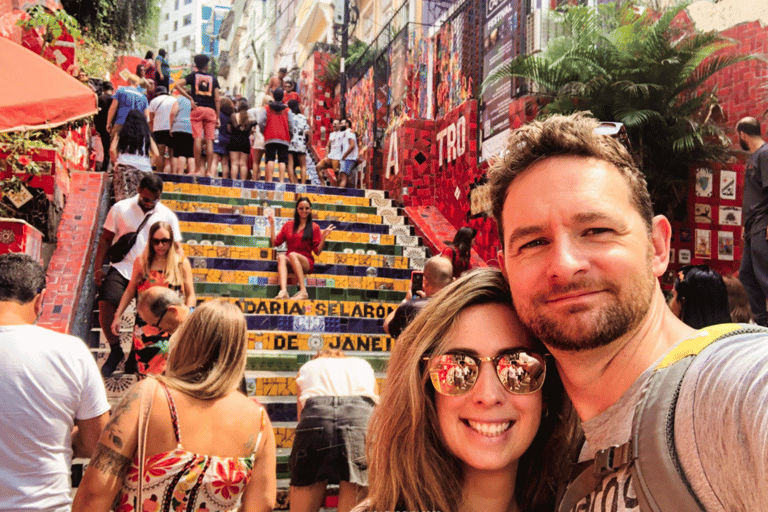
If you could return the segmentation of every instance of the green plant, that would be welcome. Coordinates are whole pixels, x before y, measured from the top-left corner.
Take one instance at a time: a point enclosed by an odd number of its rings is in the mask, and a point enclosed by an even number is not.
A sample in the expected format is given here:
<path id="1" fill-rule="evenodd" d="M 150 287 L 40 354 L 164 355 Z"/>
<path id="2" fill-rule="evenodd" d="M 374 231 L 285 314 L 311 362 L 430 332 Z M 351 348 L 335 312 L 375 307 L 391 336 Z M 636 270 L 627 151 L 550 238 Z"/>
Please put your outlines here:
<path id="1" fill-rule="evenodd" d="M 599 8 L 572 7 L 555 17 L 565 35 L 550 40 L 544 53 L 522 56 L 508 63 L 486 80 L 486 84 L 502 78 L 521 77 L 530 80 L 539 89 L 534 93 L 550 102 L 542 109 L 541 116 L 557 113 L 567 114 L 579 110 L 589 111 L 600 120 L 621 122 L 626 126 L 636 158 L 646 175 L 657 211 L 679 220 L 685 216 L 686 187 L 689 168 L 699 163 L 728 160 L 731 156 L 730 143 L 722 128 L 715 124 L 711 114 L 719 108 L 717 90 L 707 86 L 707 80 L 720 71 L 754 56 L 717 53 L 734 43 L 715 33 L 701 33 L 677 17 L 686 6 L 680 5 L 660 13 L 643 10 L 633 3 L 603 5 Z"/>
<path id="2" fill-rule="evenodd" d="M 354 68 L 360 69 L 364 69 L 368 67 L 372 64 L 375 53 L 372 47 L 369 51 L 369 45 L 363 41 L 353 38 L 350 42 L 348 48 L 348 55 L 345 64 L 347 71 Z M 340 54 L 336 54 L 329 62 L 322 78 L 330 84 L 335 84 L 339 82 L 340 78 Z"/>
<path id="3" fill-rule="evenodd" d="M 36 5 L 27 11 L 28 18 L 17 21 L 17 25 L 25 30 L 36 29 L 42 29 L 42 35 L 44 42 L 41 48 L 41 55 L 43 54 L 47 46 L 60 38 L 63 34 L 65 28 L 70 35 L 76 40 L 81 37 L 79 25 L 76 19 L 60 9 L 54 12 L 40 5 Z"/>

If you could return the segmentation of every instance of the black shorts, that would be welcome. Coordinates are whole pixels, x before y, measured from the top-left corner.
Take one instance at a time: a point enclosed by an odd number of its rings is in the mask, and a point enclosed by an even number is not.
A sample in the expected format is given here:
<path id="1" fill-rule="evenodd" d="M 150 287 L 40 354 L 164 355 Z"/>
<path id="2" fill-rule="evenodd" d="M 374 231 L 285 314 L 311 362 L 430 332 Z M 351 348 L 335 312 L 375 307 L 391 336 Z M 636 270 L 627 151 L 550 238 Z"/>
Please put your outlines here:
<path id="1" fill-rule="evenodd" d="M 330 484 L 338 484 L 341 480 L 364 486 L 368 486 L 368 467 L 365 456 L 365 442 L 368 422 L 374 407 L 373 399 L 362 396 L 322 396 L 308 398 L 301 414 L 301 419 L 295 431 L 295 435 L 289 462 L 290 472 L 290 486 L 306 486 L 326 481 Z"/>
<path id="2" fill-rule="evenodd" d="M 172 145 L 174 153 L 174 157 L 179 157 L 194 158 L 194 140 L 191 133 L 181 132 L 174 132 L 172 135 Z"/>
<path id="3" fill-rule="evenodd" d="M 170 131 L 168 130 L 163 130 L 161 131 L 157 131 L 153 132 L 153 136 L 156 144 L 171 147 L 173 142 Z"/>
<path id="4" fill-rule="evenodd" d="M 277 156 L 278 163 L 288 164 L 288 145 L 277 143 L 267 143 L 265 146 L 265 162 L 273 162 Z"/>
<path id="5" fill-rule="evenodd" d="M 98 300 L 101 301 L 106 301 L 111 303 L 118 307 L 125 291 L 129 283 L 129 279 L 124 278 L 114 267 L 110 267 L 108 272 L 104 278 L 100 290 Z"/>

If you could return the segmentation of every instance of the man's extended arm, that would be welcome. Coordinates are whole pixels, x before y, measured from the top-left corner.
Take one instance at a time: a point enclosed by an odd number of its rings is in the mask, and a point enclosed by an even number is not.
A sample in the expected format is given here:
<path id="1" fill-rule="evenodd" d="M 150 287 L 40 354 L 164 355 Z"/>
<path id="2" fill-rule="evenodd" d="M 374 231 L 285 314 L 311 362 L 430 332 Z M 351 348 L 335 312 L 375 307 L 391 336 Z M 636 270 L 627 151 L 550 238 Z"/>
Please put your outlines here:
<path id="1" fill-rule="evenodd" d="M 107 124 L 106 126 L 107 130 L 111 130 L 115 116 L 118 110 L 119 102 L 116 98 L 113 98 L 108 112 L 107 119 Z"/>
<path id="2" fill-rule="evenodd" d="M 95 278 L 97 286 L 101 286 L 101 282 L 104 276 L 102 268 L 108 250 L 111 246 L 115 235 L 116 234 L 106 229 L 104 229 L 98 243 L 95 259 L 94 267 L 95 269 Z"/>
<path id="3" fill-rule="evenodd" d="M 107 411 L 101 415 L 93 418 L 83 420 L 75 419 L 75 427 L 73 431 L 72 442 L 73 446 L 74 456 L 88 458 L 92 457 L 94 451 L 97 445 L 102 432 L 109 421 L 110 413 Z"/>

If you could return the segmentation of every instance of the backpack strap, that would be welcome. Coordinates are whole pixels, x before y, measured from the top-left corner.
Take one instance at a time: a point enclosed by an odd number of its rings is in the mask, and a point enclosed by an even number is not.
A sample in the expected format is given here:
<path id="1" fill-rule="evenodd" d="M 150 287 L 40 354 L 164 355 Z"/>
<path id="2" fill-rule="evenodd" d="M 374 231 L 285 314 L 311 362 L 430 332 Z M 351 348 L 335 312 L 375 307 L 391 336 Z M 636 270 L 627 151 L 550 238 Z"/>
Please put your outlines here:
<path id="1" fill-rule="evenodd" d="M 674 442 L 674 428 L 675 410 L 683 378 L 695 356 L 714 342 L 734 335 L 755 332 L 766 332 L 762 327 L 743 324 L 722 324 L 699 330 L 697 334 L 681 342 L 663 358 L 641 391 L 641 397 L 635 409 L 631 439 L 620 446 L 613 446 L 597 452 L 594 459 L 580 463 L 585 468 L 568 486 L 558 508 L 558 512 L 569 512 L 584 498 L 598 487 L 605 476 L 632 464 L 632 477 L 640 508 L 644 512 L 674 511 L 679 512 L 699 512 L 705 510 L 696 497 L 680 466 Z"/>

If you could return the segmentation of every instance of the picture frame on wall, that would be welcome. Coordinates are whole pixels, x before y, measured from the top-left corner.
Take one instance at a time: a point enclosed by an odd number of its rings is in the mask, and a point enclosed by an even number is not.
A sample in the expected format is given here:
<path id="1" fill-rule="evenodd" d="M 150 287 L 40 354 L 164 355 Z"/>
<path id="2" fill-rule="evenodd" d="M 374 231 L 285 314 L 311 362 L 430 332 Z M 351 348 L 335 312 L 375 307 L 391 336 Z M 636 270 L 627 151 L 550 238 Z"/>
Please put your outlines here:
<path id="1" fill-rule="evenodd" d="M 726 261 L 734 261 L 734 233 L 730 231 L 718 231 L 718 259 Z"/>
<path id="2" fill-rule="evenodd" d="M 719 215 L 718 220 L 720 225 L 741 226 L 742 222 L 742 207 L 726 206 L 719 206 Z"/>
<path id="3" fill-rule="evenodd" d="M 678 263 L 681 264 L 685 265 L 686 264 L 690 264 L 691 260 L 691 253 L 689 249 L 680 249 L 678 252 Z"/>
<path id="4" fill-rule="evenodd" d="M 720 173 L 720 198 L 728 200 L 736 200 L 736 184 L 737 174 L 735 171 L 723 170 Z"/>
<path id="5" fill-rule="evenodd" d="M 712 223 L 712 206 L 708 204 L 703 204 L 697 203 L 694 208 L 695 216 L 695 223 L 705 223 L 709 224 Z"/>
<path id="6" fill-rule="evenodd" d="M 675 250 L 676 249 L 672 248 L 669 253 L 669 264 L 671 264 L 675 263 Z"/>
<path id="7" fill-rule="evenodd" d="M 694 253 L 695 257 L 703 259 L 711 259 L 712 255 L 711 246 L 711 230 L 701 229 L 696 229 L 695 232 L 695 246 L 694 244 L 695 251 Z"/>
<path id="8" fill-rule="evenodd" d="M 713 173 L 711 169 L 705 168 L 698 168 L 696 171 L 695 193 L 697 197 L 711 197 L 713 190 Z"/>

